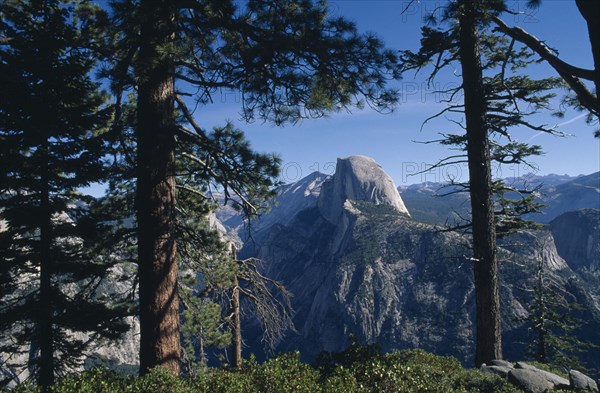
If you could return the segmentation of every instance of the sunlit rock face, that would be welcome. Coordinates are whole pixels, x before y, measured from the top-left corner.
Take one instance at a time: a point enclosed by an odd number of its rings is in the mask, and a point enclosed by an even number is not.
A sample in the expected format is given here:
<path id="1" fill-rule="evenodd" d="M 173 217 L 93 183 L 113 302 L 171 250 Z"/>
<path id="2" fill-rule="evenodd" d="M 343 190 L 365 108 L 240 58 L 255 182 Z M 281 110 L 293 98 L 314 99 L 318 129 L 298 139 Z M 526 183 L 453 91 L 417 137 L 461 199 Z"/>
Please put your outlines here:
<path id="1" fill-rule="evenodd" d="M 337 221 L 344 208 L 344 204 L 347 200 L 368 202 L 377 205 L 389 205 L 401 213 L 409 214 L 391 177 L 384 171 L 380 165 L 371 158 L 363 156 L 351 156 L 347 158 L 338 158 L 335 173 L 332 178 L 323 184 L 318 203 L 320 211 L 327 220 L 333 223 Z"/>
<path id="2" fill-rule="evenodd" d="M 555 239 L 557 249 L 560 254 L 569 264 L 573 270 L 580 271 L 600 272 L 600 209 L 583 209 L 565 213 L 554 219 L 550 224 L 550 229 Z"/>

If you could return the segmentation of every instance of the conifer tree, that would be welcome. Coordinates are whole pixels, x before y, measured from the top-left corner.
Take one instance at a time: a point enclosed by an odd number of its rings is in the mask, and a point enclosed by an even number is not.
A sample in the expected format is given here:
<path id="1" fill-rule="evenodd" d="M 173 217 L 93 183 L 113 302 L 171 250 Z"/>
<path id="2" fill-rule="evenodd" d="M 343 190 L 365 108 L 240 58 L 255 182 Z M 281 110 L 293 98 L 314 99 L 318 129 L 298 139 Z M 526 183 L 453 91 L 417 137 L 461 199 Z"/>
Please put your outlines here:
<path id="1" fill-rule="evenodd" d="M 592 344 L 581 341 L 575 334 L 582 323 L 576 316 L 577 311 L 581 311 L 582 306 L 576 303 L 576 298 L 561 284 L 560 279 L 551 275 L 545 251 L 553 240 L 552 236 L 547 233 L 542 233 L 534 240 L 536 255 L 534 273 L 526 290 L 530 296 L 526 306 L 528 313 L 523 319 L 529 330 L 531 339 L 527 346 L 527 351 L 530 356 L 537 361 L 555 365 L 561 367 L 582 369 L 582 365 L 575 354 L 582 352 L 584 348 L 593 348 Z"/>
<path id="2" fill-rule="evenodd" d="M 267 201 L 273 194 L 273 179 L 278 175 L 279 159 L 275 156 L 253 152 L 241 131 L 228 124 L 224 127 L 217 127 L 208 135 L 215 147 L 215 151 L 203 151 L 201 147 L 188 143 L 189 139 L 177 144 L 176 179 L 177 198 L 175 228 L 178 245 L 177 252 L 178 274 L 178 293 L 181 313 L 182 365 L 185 373 L 192 376 L 206 365 L 209 349 L 223 349 L 230 344 L 229 292 L 239 264 L 231 258 L 228 242 L 213 224 L 214 211 L 220 203 L 232 203 L 234 208 L 244 209 L 238 198 L 231 199 L 233 194 L 240 195 L 257 210 L 242 215 L 247 216 L 259 214 L 265 210 Z M 115 233 L 109 239 L 116 239 L 116 243 L 106 247 L 117 250 L 121 258 L 136 262 L 137 250 L 134 246 L 137 227 L 134 204 L 135 165 L 135 152 L 137 147 L 133 138 L 135 130 L 136 109 L 129 99 L 122 103 L 120 123 L 113 130 L 119 128 L 119 137 L 112 140 L 112 162 L 107 195 L 100 201 L 98 212 L 107 220 L 112 220 Z M 137 274 L 129 280 L 135 293 L 139 281 Z M 209 162 L 214 166 L 208 170 L 204 162 Z"/>
<path id="3" fill-rule="evenodd" d="M 557 133 L 552 127 L 533 124 L 527 117 L 547 107 L 554 94 L 552 90 L 561 84 L 556 78 L 533 80 L 516 72 L 532 62 L 532 53 L 499 35 L 493 33 L 489 27 L 489 20 L 506 9 L 502 1 L 473 0 L 451 1 L 441 20 L 431 20 L 445 24 L 447 28 L 422 27 L 421 49 L 417 52 L 405 51 L 402 56 L 405 71 L 431 66 L 430 82 L 444 69 L 455 64 L 461 67 L 461 84 L 444 92 L 450 97 L 446 108 L 426 121 L 442 116 L 449 116 L 452 123 L 465 133 L 442 132 L 442 138 L 434 142 L 453 147 L 460 152 L 437 162 L 434 167 L 467 162 L 469 170 L 469 182 L 457 184 L 459 192 L 468 192 L 471 200 L 471 220 L 453 228 L 468 228 L 472 236 L 474 277 L 476 304 L 476 345 L 475 364 L 479 365 L 502 356 L 496 239 L 511 232 L 536 227 L 535 223 L 525 220 L 521 216 L 539 209 L 531 189 L 519 189 L 492 178 L 492 163 L 507 164 L 527 164 L 529 157 L 541 154 L 541 148 L 516 141 L 510 136 L 511 127 L 523 127 L 538 131 Z M 509 193 L 524 196 L 516 198 L 508 198 Z"/>
<path id="4" fill-rule="evenodd" d="M 239 7 L 232 1 L 191 0 L 175 1 L 123 1 L 113 2 L 116 48 L 111 77 L 117 96 L 135 85 L 137 94 L 135 136 L 136 150 L 136 210 L 140 289 L 141 350 L 141 373 L 160 365 L 178 374 L 180 357 L 176 218 L 177 212 L 177 191 L 195 194 L 205 192 L 176 183 L 177 145 L 195 146 L 194 154 L 181 154 L 180 158 L 198 166 L 206 184 L 220 183 L 227 199 L 235 193 L 244 211 L 254 215 L 259 210 L 245 192 L 240 181 L 245 182 L 250 193 L 260 193 L 269 185 L 263 182 L 252 186 L 249 182 L 256 172 L 268 179 L 275 167 L 272 157 L 239 155 L 236 162 L 222 156 L 236 143 L 236 133 L 207 132 L 187 106 L 194 98 L 199 105 L 208 102 L 217 89 L 230 89 L 240 92 L 246 120 L 263 119 L 279 124 L 367 103 L 378 110 L 385 110 L 396 101 L 396 93 L 385 88 L 386 79 L 397 77 L 395 55 L 390 51 L 384 50 L 379 40 L 372 36 L 360 36 L 352 24 L 340 18 L 328 18 L 326 6 L 308 1 L 250 1 Z M 247 160 L 251 165 L 237 165 Z"/>
<path id="5" fill-rule="evenodd" d="M 86 333 L 88 338 L 100 335 L 115 337 L 127 327 L 119 321 L 126 309 L 121 307 L 111 308 L 97 300 L 95 292 L 113 262 L 95 259 L 96 236 L 101 232 L 88 213 L 85 197 L 76 190 L 103 178 L 103 144 L 101 135 L 110 117 L 110 109 L 106 104 L 106 98 L 90 75 L 97 63 L 92 49 L 99 39 L 98 22 L 103 14 L 85 1 L 23 1 L 1 2 L 0 7 L 0 81 L 2 96 L 0 100 L 0 157 L 1 175 L 0 218 L 4 226 L 0 233 L 1 261 L 0 329 L 2 348 L 3 368 L 11 367 L 16 378 L 26 367 L 43 388 L 48 388 L 59 373 L 78 364 L 89 342 L 86 338 L 75 338 L 74 332 Z M 28 350 L 30 359 L 23 361 L 23 350 Z"/>

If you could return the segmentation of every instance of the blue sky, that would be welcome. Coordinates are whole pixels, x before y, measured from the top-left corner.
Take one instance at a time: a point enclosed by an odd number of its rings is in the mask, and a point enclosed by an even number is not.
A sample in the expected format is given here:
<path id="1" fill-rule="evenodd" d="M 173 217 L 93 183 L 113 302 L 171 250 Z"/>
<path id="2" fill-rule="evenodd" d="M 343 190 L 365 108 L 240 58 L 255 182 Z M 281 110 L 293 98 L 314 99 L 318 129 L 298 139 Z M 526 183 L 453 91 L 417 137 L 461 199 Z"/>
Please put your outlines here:
<path id="1" fill-rule="evenodd" d="M 240 120 L 238 95 L 230 90 L 214 94 L 214 104 L 199 108 L 194 114 L 205 128 L 222 125 L 228 120 L 244 131 L 255 149 L 262 152 L 276 152 L 283 158 L 282 181 L 287 182 L 298 180 L 315 170 L 333 174 L 336 158 L 359 154 L 373 157 L 391 175 L 397 185 L 404 185 L 426 181 L 443 181 L 447 173 L 466 181 L 466 166 L 456 166 L 414 176 L 409 175 L 427 167 L 451 152 L 444 147 L 413 142 L 435 139 L 438 131 L 446 130 L 447 123 L 437 123 L 420 130 L 422 121 L 442 108 L 439 99 L 425 83 L 426 74 L 419 75 L 407 74 L 399 84 L 403 97 L 394 113 L 386 115 L 367 110 L 336 114 L 322 119 L 305 120 L 296 125 L 277 127 L 259 122 L 246 124 Z M 374 32 L 392 49 L 418 49 L 423 15 L 444 5 L 446 1 L 427 0 L 413 3 L 406 13 L 401 13 L 410 1 L 385 0 L 381 1 L 346 0 L 328 2 L 332 14 L 343 16 L 356 22 L 358 29 L 363 32 Z M 526 8 L 526 1 L 512 1 L 513 8 L 524 13 L 504 18 L 509 25 L 518 25 L 547 42 L 552 47 L 558 50 L 562 58 L 578 66 L 592 68 L 591 50 L 584 22 L 572 0 L 545 0 L 539 9 L 533 10 Z M 550 125 L 565 123 L 560 129 L 573 135 L 565 138 L 541 135 L 528 131 L 514 130 L 518 139 L 541 144 L 546 154 L 533 160 L 542 175 L 552 173 L 575 175 L 592 173 L 600 170 L 600 140 L 593 137 L 593 127 L 587 125 L 579 112 L 568 110 L 564 119 L 545 117 L 539 119 Z M 531 172 L 531 168 L 510 166 L 496 169 L 496 176 L 505 177 Z M 439 79 L 439 83 L 452 83 L 457 77 L 450 71 Z M 555 76 L 550 68 L 540 65 L 532 72 Z"/>

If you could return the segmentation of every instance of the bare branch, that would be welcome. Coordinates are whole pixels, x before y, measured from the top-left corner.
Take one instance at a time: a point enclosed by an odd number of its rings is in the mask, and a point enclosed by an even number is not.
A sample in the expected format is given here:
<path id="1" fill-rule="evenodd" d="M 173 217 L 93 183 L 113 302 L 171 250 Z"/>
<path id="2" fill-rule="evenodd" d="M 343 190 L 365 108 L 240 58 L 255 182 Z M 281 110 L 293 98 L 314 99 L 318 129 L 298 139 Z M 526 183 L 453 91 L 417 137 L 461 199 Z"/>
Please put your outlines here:
<path id="1" fill-rule="evenodd" d="M 402 16 L 416 0 L 411 0 L 406 6 L 401 13 Z"/>

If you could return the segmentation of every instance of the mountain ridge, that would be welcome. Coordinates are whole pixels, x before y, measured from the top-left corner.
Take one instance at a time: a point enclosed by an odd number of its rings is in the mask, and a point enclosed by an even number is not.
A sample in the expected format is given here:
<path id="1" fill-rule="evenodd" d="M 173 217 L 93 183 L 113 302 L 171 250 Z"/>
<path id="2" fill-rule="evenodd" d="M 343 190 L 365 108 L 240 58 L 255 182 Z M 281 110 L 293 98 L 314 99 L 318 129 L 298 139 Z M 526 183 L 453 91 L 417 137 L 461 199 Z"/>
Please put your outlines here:
<path id="1" fill-rule="evenodd" d="M 338 187 L 340 194 L 334 197 L 338 210 L 334 218 L 318 204 L 328 183 L 333 191 L 337 172 L 330 177 L 321 178 L 321 194 L 316 198 L 317 188 L 304 192 L 297 182 L 284 188 L 311 199 L 302 208 L 282 210 L 292 212 L 294 216 L 272 221 L 273 225 L 258 225 L 257 235 L 240 250 L 240 258 L 255 257 L 265 261 L 265 274 L 284 283 L 293 296 L 294 322 L 299 334 L 290 334 L 278 344 L 277 351 L 300 350 L 306 360 L 314 359 L 321 351 L 341 351 L 351 342 L 351 337 L 365 343 L 377 343 L 385 350 L 417 347 L 439 354 L 456 356 L 467 365 L 472 361 L 473 346 L 474 304 L 471 262 L 469 258 L 469 237 L 453 232 L 439 232 L 439 226 L 419 221 L 407 202 L 408 212 L 404 213 L 392 204 L 347 198 L 344 187 Z M 548 267 L 548 272 L 566 291 L 577 292 L 574 296 L 590 310 L 586 315 L 590 328 L 581 334 L 596 341 L 593 330 L 600 329 L 600 291 L 591 284 L 596 278 L 596 272 L 587 277 L 573 268 L 573 261 L 563 257 L 553 239 L 542 253 L 534 247 L 522 247 L 526 242 L 541 243 L 533 239 L 553 235 L 546 231 L 508 240 L 498 252 L 501 259 L 503 320 L 508 346 L 504 348 L 506 356 L 523 359 L 527 332 L 523 324 L 515 321 L 527 314 L 527 293 L 522 291 L 534 274 L 537 258 L 543 257 Z M 249 350 L 256 354 L 261 351 L 260 334 L 257 323 L 247 319 L 245 335 L 249 344 Z M 273 210 L 282 209 L 281 203 Z"/>
<path id="2" fill-rule="evenodd" d="M 503 180 L 509 185 L 517 187 L 526 186 L 531 189 L 538 188 L 537 194 L 537 201 L 545 205 L 541 210 L 541 214 L 531 214 L 525 217 L 540 223 L 547 224 L 564 212 L 585 208 L 600 208 L 600 171 L 591 174 L 573 177 L 550 174 L 546 176 L 539 176 L 528 174 L 522 177 L 510 177 Z M 424 182 L 419 184 L 398 187 L 400 194 L 409 210 L 414 217 L 421 221 L 439 225 L 452 224 L 469 215 L 470 205 L 468 193 L 458 192 L 460 188 L 447 183 Z M 519 196 L 515 194 L 515 199 Z"/>

